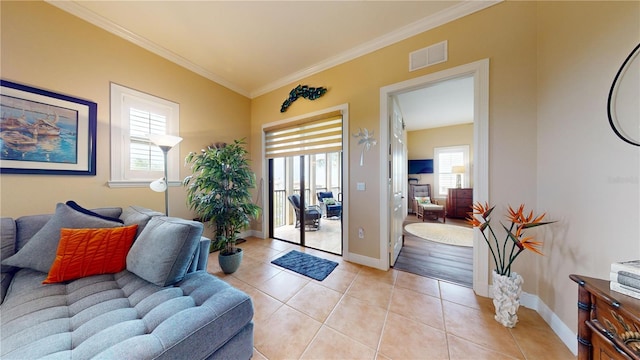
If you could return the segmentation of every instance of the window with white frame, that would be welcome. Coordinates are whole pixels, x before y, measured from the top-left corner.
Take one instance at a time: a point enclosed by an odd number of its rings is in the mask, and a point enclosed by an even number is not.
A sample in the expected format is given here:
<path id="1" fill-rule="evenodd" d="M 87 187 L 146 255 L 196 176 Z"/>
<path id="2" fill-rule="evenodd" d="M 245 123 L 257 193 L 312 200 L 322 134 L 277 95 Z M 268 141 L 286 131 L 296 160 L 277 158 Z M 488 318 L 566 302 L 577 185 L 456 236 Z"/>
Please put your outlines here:
<path id="1" fill-rule="evenodd" d="M 461 187 L 469 187 L 469 145 L 460 145 L 462 146 L 440 147 L 434 148 L 434 184 L 437 196 L 448 196 L 448 189 L 457 187 L 457 176 L 461 176 Z M 454 172 L 454 167 L 460 167 L 464 167 L 464 173 L 460 174 Z"/>
<path id="2" fill-rule="evenodd" d="M 157 134 L 178 135 L 179 123 L 179 104 L 116 84 L 111 83 L 111 179 L 108 186 L 115 187 L 147 186 L 149 182 L 164 176 L 162 151 L 149 140 L 148 134 Z M 178 145 L 168 153 L 168 174 L 169 182 L 179 181 L 179 166 L 180 162 Z"/>

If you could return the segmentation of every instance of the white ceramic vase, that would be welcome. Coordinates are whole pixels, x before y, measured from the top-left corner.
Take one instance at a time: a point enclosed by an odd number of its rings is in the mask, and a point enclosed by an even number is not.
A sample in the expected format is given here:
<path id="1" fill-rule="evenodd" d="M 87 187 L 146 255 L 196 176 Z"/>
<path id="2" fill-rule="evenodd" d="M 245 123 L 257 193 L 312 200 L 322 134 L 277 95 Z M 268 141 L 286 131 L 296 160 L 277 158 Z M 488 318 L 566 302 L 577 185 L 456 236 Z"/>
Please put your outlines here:
<path id="1" fill-rule="evenodd" d="M 500 275 L 493 271 L 493 282 L 492 286 L 493 294 L 493 302 L 495 309 L 495 320 L 497 321 L 506 327 L 513 328 L 516 324 L 518 320 L 517 312 L 520 304 L 519 301 L 522 289 L 523 277 L 512 271 L 510 276 Z"/>

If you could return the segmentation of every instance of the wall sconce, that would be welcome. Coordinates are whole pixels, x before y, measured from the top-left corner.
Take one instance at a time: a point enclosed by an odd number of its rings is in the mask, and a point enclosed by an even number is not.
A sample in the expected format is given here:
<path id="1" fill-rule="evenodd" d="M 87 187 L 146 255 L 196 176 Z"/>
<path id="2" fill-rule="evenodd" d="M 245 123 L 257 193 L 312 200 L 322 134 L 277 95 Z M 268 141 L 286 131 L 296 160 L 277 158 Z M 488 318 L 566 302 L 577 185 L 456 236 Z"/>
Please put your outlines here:
<path id="1" fill-rule="evenodd" d="M 150 183 L 150 189 L 156 192 L 165 192 L 165 215 L 169 216 L 168 195 L 168 172 L 167 155 L 170 150 L 183 140 L 181 137 L 162 134 L 149 134 L 148 136 L 150 141 L 162 150 L 164 159 L 164 177 Z"/>
<path id="2" fill-rule="evenodd" d="M 461 188 L 462 186 L 462 174 L 464 174 L 466 169 L 465 168 L 464 166 L 453 166 L 452 169 L 452 173 L 456 174 L 456 188 Z"/>

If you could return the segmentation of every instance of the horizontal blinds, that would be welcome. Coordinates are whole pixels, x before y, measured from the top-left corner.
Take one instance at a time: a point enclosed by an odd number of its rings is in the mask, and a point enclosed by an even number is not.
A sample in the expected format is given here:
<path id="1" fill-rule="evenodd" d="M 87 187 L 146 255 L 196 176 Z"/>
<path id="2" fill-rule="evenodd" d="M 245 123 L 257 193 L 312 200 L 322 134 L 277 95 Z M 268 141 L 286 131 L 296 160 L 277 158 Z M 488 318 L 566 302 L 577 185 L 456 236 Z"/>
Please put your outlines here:
<path id="1" fill-rule="evenodd" d="M 314 118 L 310 118 L 294 123 L 290 123 L 265 129 L 265 136 L 266 158 L 284 157 L 333 152 L 338 152 L 342 150 L 342 116 L 339 112 L 328 114 Z"/>

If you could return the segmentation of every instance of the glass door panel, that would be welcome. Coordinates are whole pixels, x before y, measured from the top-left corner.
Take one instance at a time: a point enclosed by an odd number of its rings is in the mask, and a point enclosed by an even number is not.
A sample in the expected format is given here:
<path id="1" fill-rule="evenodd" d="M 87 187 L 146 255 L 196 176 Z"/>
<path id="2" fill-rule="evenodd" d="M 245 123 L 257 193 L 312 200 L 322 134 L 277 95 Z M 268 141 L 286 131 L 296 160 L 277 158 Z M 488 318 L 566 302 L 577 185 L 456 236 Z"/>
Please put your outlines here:
<path id="1" fill-rule="evenodd" d="M 325 204 L 317 198 L 319 192 L 332 192 L 334 199 L 337 203 L 341 203 L 341 152 L 276 158 L 269 159 L 270 200 L 271 214 L 269 232 L 269 237 L 342 255 L 342 229 L 341 212 L 336 210 L 335 204 L 331 208 L 331 212 L 327 213 Z"/>

